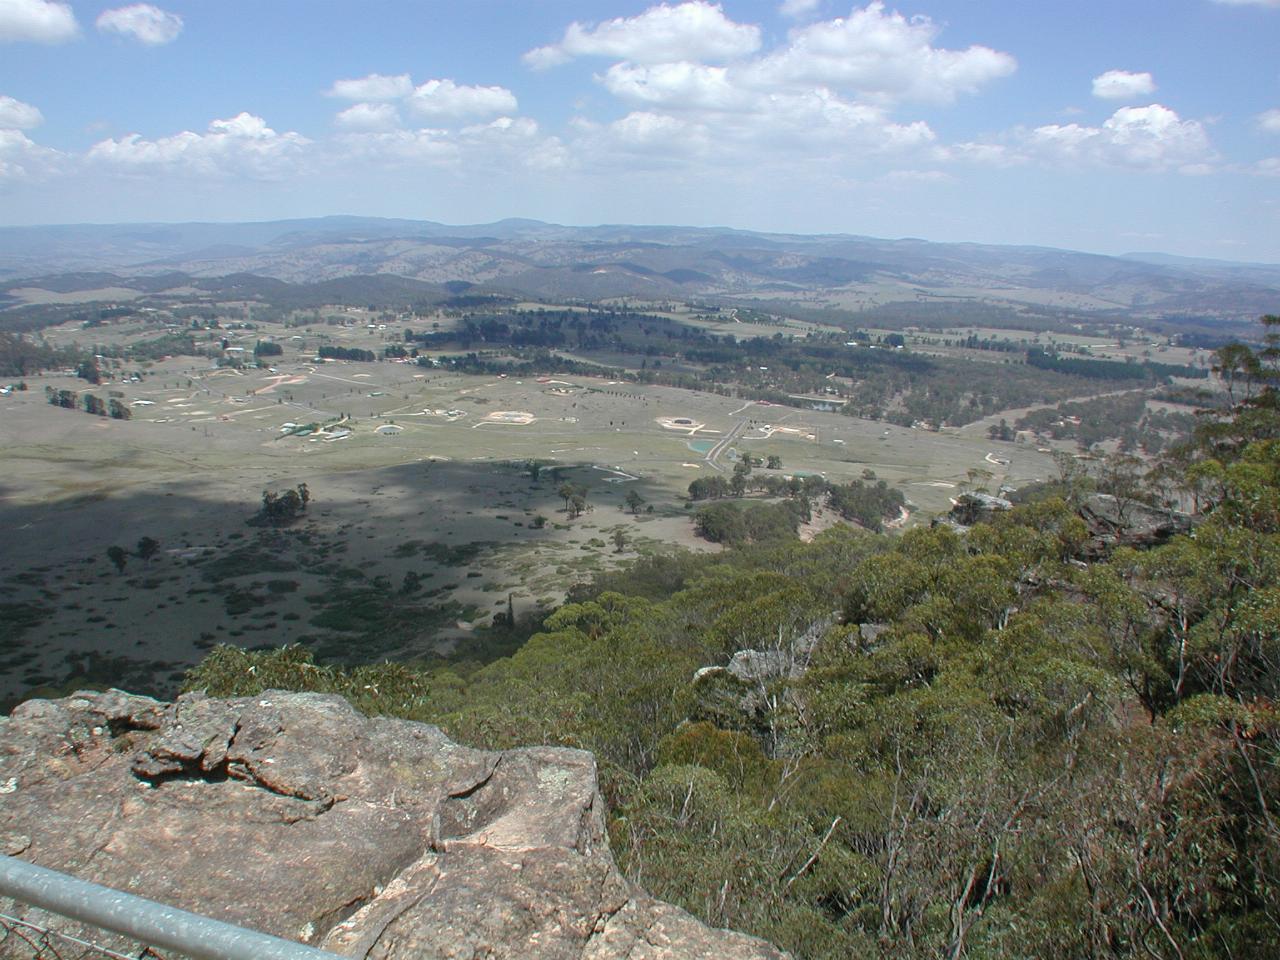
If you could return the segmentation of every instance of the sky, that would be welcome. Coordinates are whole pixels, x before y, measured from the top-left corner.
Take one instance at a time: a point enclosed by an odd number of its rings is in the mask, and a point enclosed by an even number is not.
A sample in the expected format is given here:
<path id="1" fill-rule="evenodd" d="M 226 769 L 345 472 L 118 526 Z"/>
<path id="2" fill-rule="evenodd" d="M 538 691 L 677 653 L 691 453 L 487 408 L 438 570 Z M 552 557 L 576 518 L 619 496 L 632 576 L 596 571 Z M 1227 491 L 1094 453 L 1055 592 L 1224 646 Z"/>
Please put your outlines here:
<path id="1" fill-rule="evenodd" d="M 239 221 L 349 214 L 474 223 L 521 216 L 565 224 L 645 223 L 1051 246 L 1113 254 L 1143 250 L 1240 261 L 1280 263 L 1280 0 L 912 0 L 852 4 L 830 0 L 638 0 L 364 0 L 177 0 L 152 4 L 0 0 L 0 225 L 100 222 Z"/>

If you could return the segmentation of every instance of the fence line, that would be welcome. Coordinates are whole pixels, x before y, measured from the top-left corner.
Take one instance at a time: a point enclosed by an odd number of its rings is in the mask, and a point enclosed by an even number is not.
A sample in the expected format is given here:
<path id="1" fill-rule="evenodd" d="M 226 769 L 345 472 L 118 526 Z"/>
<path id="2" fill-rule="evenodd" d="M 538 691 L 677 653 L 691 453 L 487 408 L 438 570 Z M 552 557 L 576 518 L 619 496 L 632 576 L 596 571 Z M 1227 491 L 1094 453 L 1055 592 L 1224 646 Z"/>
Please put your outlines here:
<path id="1" fill-rule="evenodd" d="M 144 944 L 175 951 L 192 960 L 342 960 L 337 955 L 292 941 L 230 924 L 63 874 L 0 854 L 0 895 L 121 935 Z M 31 944 L 37 957 L 59 957 L 50 936 L 76 942 L 107 957 L 136 960 L 86 941 L 81 941 L 27 921 L 4 917 L 0 924 L 6 937 L 15 936 Z M 154 955 L 147 950 L 137 956 Z"/>

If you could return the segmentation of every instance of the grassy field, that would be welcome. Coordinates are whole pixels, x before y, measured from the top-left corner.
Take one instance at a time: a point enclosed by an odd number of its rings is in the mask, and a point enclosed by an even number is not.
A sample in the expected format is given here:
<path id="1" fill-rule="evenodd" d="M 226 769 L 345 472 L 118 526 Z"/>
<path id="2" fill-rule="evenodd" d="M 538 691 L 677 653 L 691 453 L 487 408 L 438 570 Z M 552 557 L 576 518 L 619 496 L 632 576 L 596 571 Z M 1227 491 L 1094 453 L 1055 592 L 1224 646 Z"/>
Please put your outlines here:
<path id="1" fill-rule="evenodd" d="M 567 375 L 530 379 L 470 376 L 406 363 L 312 362 L 320 342 L 374 349 L 403 334 L 362 324 L 275 332 L 286 350 L 271 369 L 233 370 L 188 357 L 149 364 L 141 381 L 91 386 L 66 374 L 28 378 L 30 389 L 0 398 L 0 423 L 6 454 L 0 485 L 0 524 L 7 546 L 0 558 L 0 694 L 9 700 L 35 687 L 104 679 L 165 693 L 184 668 L 216 641 L 258 646 L 305 640 L 326 656 L 365 659 L 430 656 L 462 644 L 512 606 L 518 616 L 560 601 L 569 585 L 636 553 L 678 545 L 700 549 L 683 495 L 692 479 L 729 468 L 737 455 L 780 456 L 784 473 L 817 473 L 837 481 L 861 477 L 867 469 L 905 491 L 915 523 L 947 508 L 970 467 L 993 471 L 992 488 L 1048 476 L 1050 459 L 1029 446 L 991 443 L 971 430 L 930 433 L 840 415 L 752 403 L 711 394 Z M 305 517 L 285 531 L 249 526 L 265 491 L 289 488 L 305 482 L 314 498 Z M 116 390 L 134 411 L 131 421 L 114 421 L 48 405 L 44 387 L 107 395 Z M 565 481 L 588 489 L 589 512 L 570 521 L 556 488 Z M 149 561 L 130 555 L 120 572 L 107 557 L 112 545 L 132 552 L 142 536 L 160 541 Z M 96 343 L 125 342 L 149 333 L 126 325 L 91 331 Z M 70 326 L 49 331 L 53 342 L 85 339 L 86 332 Z M 645 500 L 638 516 L 622 510 L 632 489 Z M 537 481 L 524 466 L 532 458 L 549 463 Z M 237 341 L 250 351 L 257 332 Z"/>

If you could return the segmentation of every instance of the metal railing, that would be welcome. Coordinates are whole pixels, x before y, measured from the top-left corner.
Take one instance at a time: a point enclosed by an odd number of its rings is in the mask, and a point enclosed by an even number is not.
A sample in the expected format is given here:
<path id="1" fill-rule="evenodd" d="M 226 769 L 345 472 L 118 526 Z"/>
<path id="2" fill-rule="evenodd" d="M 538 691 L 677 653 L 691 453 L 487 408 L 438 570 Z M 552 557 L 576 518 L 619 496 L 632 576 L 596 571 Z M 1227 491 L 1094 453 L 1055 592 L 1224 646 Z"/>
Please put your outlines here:
<path id="1" fill-rule="evenodd" d="M 192 960 L 342 960 L 338 955 L 285 939 L 226 923 L 40 867 L 8 856 L 0 855 L 0 895 L 128 938 L 151 947 L 172 950 Z M 15 937 L 32 947 L 34 957 L 58 957 L 54 940 L 65 940 L 103 956 L 133 960 L 121 953 L 28 921 L 11 917 L 0 917 L 0 926 L 6 938 Z M 148 949 L 134 957 L 157 956 Z"/>

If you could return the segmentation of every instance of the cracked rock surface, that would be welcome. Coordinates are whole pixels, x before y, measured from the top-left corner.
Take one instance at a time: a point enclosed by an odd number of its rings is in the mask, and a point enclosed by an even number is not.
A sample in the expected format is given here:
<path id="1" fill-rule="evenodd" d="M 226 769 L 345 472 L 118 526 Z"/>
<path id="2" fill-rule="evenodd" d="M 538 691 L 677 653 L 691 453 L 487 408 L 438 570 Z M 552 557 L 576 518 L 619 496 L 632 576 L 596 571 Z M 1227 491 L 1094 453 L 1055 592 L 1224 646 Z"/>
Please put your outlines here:
<path id="1" fill-rule="evenodd" d="M 401 720 L 365 718 L 337 696 L 275 692 L 228 701 L 187 694 L 171 704 L 111 691 L 21 704 L 0 726 L 0 852 L 127 892 L 350 956 L 374 960 L 544 958 L 583 960 L 778 960 L 785 955 L 754 937 L 708 928 L 683 911 L 650 898 L 620 875 L 608 850 L 593 758 L 587 752 L 550 747 L 487 753 L 455 744 L 435 727 Z M 0 911 L 126 950 L 126 941 L 0 898 Z M 0 943 L 0 957 L 27 956 L 11 938 Z"/>

